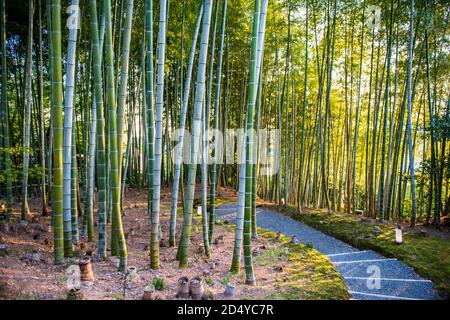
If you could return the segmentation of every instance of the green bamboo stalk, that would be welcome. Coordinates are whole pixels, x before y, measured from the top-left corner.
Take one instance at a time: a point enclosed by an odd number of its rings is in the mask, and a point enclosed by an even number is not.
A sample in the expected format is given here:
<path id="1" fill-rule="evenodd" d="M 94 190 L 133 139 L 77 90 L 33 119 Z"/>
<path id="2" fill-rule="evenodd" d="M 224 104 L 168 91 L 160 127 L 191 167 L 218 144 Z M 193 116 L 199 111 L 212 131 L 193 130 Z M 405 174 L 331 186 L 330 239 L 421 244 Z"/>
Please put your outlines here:
<path id="1" fill-rule="evenodd" d="M 381 152 L 381 165 L 379 183 L 378 205 L 379 217 L 379 221 L 383 222 L 386 213 L 384 212 L 385 206 L 384 207 L 385 189 L 385 168 L 386 162 L 385 155 L 386 151 L 387 127 L 388 116 L 389 106 L 389 99 L 390 93 L 389 89 L 390 79 L 390 74 L 392 50 L 392 32 L 393 28 L 394 8 L 394 0 L 391 0 L 390 15 L 389 33 L 388 37 L 387 60 L 387 71 L 385 91 L 385 104 L 383 120 L 383 136 L 381 140 L 382 147 Z"/>
<path id="2" fill-rule="evenodd" d="M 183 222 L 182 233 L 179 246 L 179 265 L 181 269 L 187 267 L 187 260 L 191 229 L 193 205 L 198 154 L 201 131 L 201 126 L 202 110 L 204 102 L 205 83 L 206 63 L 208 52 L 208 44 L 210 28 L 212 0 L 205 0 L 202 22 L 202 29 L 200 45 L 200 52 L 194 103 L 194 114 L 191 139 L 191 155 L 189 167 L 185 207 Z"/>
<path id="3" fill-rule="evenodd" d="M 39 97 L 39 119 L 40 141 L 39 145 L 40 147 L 40 164 L 41 168 L 42 202 L 42 216 L 48 216 L 47 199 L 46 180 L 45 149 L 45 136 L 44 107 L 43 76 L 43 50 L 42 37 L 42 10 L 41 8 L 42 4 L 41 0 L 39 0 L 39 66 L 38 70 L 39 84 L 39 89 L 38 93 Z"/>
<path id="4" fill-rule="evenodd" d="M 32 79 L 33 69 L 32 65 L 33 37 L 33 17 L 34 11 L 33 0 L 29 0 L 28 34 L 27 41 L 27 49 L 26 72 L 26 101 L 24 113 L 24 133 L 23 148 L 24 146 L 23 155 L 23 168 L 22 191 L 22 201 L 21 220 L 25 221 L 30 212 L 29 213 L 28 200 L 28 184 L 29 168 L 30 146 L 30 129 L 31 115 L 32 95 Z"/>
<path id="5" fill-rule="evenodd" d="M 153 192 L 151 216 L 151 242 L 150 247 L 151 269 L 158 269 L 159 265 L 159 223 L 160 201 L 161 175 L 162 149 L 162 116 L 164 104 L 164 79 L 165 51 L 166 45 L 167 1 L 163 0 L 160 3 L 159 21 L 158 44 L 157 73 L 156 93 L 155 136 L 155 146 L 154 153 L 155 159 L 154 164 L 153 187 Z"/>
<path id="6" fill-rule="evenodd" d="M 13 196 L 12 185 L 11 166 L 12 168 L 10 149 L 10 140 L 9 117 L 9 109 L 7 95 L 7 71 L 6 48 L 5 7 L 5 0 L 1 0 L 1 16 L 0 27 L 1 29 L 0 33 L 1 41 L 1 80 L 1 118 L 3 126 L 3 135 L 4 133 L 3 142 L 5 160 L 6 182 L 6 191 L 7 197 L 6 207 L 9 217 L 12 213 Z"/>
<path id="7" fill-rule="evenodd" d="M 202 230 L 204 249 L 206 257 L 209 258 L 210 256 L 210 248 L 208 234 L 208 227 L 207 204 L 207 194 L 208 172 L 208 148 L 207 127 L 206 110 L 207 106 L 205 104 L 202 110 L 201 121 L 201 164 L 201 199 L 202 207 L 201 205 L 202 223 Z"/>
<path id="8" fill-rule="evenodd" d="M 115 91 L 114 69 L 112 35 L 111 14 L 111 7 L 110 0 L 105 0 L 104 5 L 104 12 L 106 24 L 105 35 L 105 46 L 106 60 L 105 58 L 106 67 L 107 101 L 109 117 L 110 137 L 110 154 L 111 170 L 110 174 L 111 178 L 112 213 L 113 226 L 112 233 L 117 235 L 117 237 L 120 260 L 119 270 L 123 272 L 127 269 L 127 249 L 123 230 L 121 213 L 120 212 L 120 191 L 119 168 L 118 158 L 117 137 L 117 121 Z"/>
<path id="9" fill-rule="evenodd" d="M 187 72 L 184 89 L 183 100 L 180 115 L 180 122 L 178 142 L 179 148 L 176 149 L 175 170 L 174 172 L 171 208 L 169 246 L 175 246 L 176 216 L 178 201 L 178 197 L 182 164 L 182 155 L 184 143 L 184 135 L 186 120 L 186 116 L 189 99 L 189 93 L 191 85 L 191 80 L 194 61 L 196 46 L 203 10 L 203 5 L 201 3 L 194 31 L 189 59 Z"/>
<path id="10" fill-rule="evenodd" d="M 149 217 L 152 218 L 153 187 L 154 173 L 154 118 L 153 114 L 154 100 L 154 76 L 153 53 L 153 0 L 148 0 L 145 2 L 146 18 L 146 48 L 147 52 L 146 59 L 147 66 L 146 67 L 146 84 L 147 126 L 148 130 L 147 137 L 147 158 L 148 166 L 147 170 L 148 174 L 148 183 L 149 187 L 148 194 L 148 209 Z"/>
<path id="11" fill-rule="evenodd" d="M 103 258 L 106 257 L 106 242 L 107 238 L 106 229 L 106 175 L 105 142 L 105 126 L 103 100 L 103 92 L 100 50 L 99 39 L 99 32 L 97 18 L 97 5 L 96 0 L 90 0 L 90 24 L 92 44 L 92 53 L 94 77 L 94 101 L 96 105 L 96 114 L 97 118 L 96 123 L 96 145 L 97 161 L 96 166 L 97 172 L 98 194 L 98 252 L 99 256 Z"/>
<path id="12" fill-rule="evenodd" d="M 414 157 L 412 137 L 411 130 L 412 132 L 412 106 L 411 79 L 413 56 L 413 34 L 414 26 L 413 22 L 414 18 L 414 0 L 410 0 L 409 23 L 409 30 L 408 53 L 407 80 L 407 107 L 408 111 L 407 118 L 406 134 L 408 146 L 409 162 L 409 167 L 411 183 L 411 197 L 412 201 L 411 208 L 411 227 L 414 227 L 416 222 L 416 199 L 415 180 Z"/>
<path id="13" fill-rule="evenodd" d="M 52 88 L 52 119 L 53 169 L 52 207 L 54 239 L 54 252 L 55 264 L 59 264 L 63 262 L 64 258 L 64 250 L 63 241 L 64 237 L 63 228 L 63 194 L 62 190 L 63 178 L 63 121 L 62 70 L 61 47 L 61 0 L 52 0 L 51 5 L 51 30 L 52 48 L 51 52 L 52 68 L 51 82 Z"/>
<path id="14" fill-rule="evenodd" d="M 131 40 L 131 30 L 133 14 L 133 0 L 126 0 L 126 9 L 123 41 L 122 45 L 121 68 L 120 88 L 119 92 L 117 114 L 118 122 L 117 126 L 118 130 L 117 137 L 118 135 L 118 146 L 119 168 L 119 180 L 121 180 L 122 173 L 123 147 L 123 134 L 124 120 L 125 118 L 124 113 L 126 101 L 127 91 L 127 85 L 129 69 L 130 44 Z"/>
<path id="15" fill-rule="evenodd" d="M 268 0 L 262 0 L 259 19 L 256 60 L 256 89 L 255 104 L 257 104 L 254 126 L 256 127 L 255 135 L 253 138 L 253 160 L 251 164 L 251 174 L 252 178 L 251 185 L 251 214 L 250 212 L 251 220 L 251 228 L 252 238 L 255 239 L 258 237 L 257 232 L 256 209 L 256 198 L 257 166 L 259 137 L 260 115 L 262 92 L 262 72 L 265 31 L 266 17 L 268 2 Z"/>
<path id="16" fill-rule="evenodd" d="M 78 243 L 79 239 L 78 220 L 78 202 L 77 204 L 78 196 L 78 170 L 77 159 L 76 138 L 76 133 L 75 108 L 73 108 L 73 112 L 72 125 L 73 128 L 72 133 L 72 139 L 73 143 L 71 153 L 71 187 L 71 220 L 72 240 L 74 244 Z"/>
<path id="17" fill-rule="evenodd" d="M 221 91 L 222 66 L 223 54 L 223 49 L 224 43 L 226 22 L 227 12 L 227 0 L 223 0 L 223 6 L 222 11 L 221 38 L 218 51 L 218 56 L 216 76 L 216 82 L 214 104 L 214 111 L 213 130 L 219 130 L 219 114 Z M 210 199 L 209 233 L 209 240 L 213 239 L 215 220 L 216 204 L 215 206 L 217 183 L 217 156 L 219 147 L 218 142 L 215 137 L 212 155 L 211 180 Z M 221 160 L 224 154 L 220 153 L 218 154 Z"/>
<path id="18" fill-rule="evenodd" d="M 309 14 L 308 0 L 306 0 L 305 27 L 305 55 L 304 78 L 303 105 L 302 112 L 301 134 L 300 149 L 300 156 L 299 154 L 300 161 L 298 174 L 297 199 L 297 208 L 299 213 L 303 212 L 302 211 L 303 197 L 301 197 L 302 176 L 303 172 L 303 166 L 304 162 L 303 159 L 303 155 L 305 147 L 305 119 L 307 103 L 308 78 L 308 12 Z"/>
<path id="19" fill-rule="evenodd" d="M 250 64 L 250 69 L 248 91 L 246 130 L 245 138 L 246 150 L 245 161 L 246 165 L 245 184 L 245 199 L 244 222 L 243 238 L 244 246 L 244 259 L 246 274 L 246 283 L 250 285 L 255 285 L 256 283 L 253 272 L 253 268 L 251 246 L 251 212 L 252 198 L 251 194 L 252 182 L 252 167 L 254 160 L 254 134 L 253 130 L 254 120 L 254 113 L 257 90 L 258 82 L 258 40 L 260 13 L 260 0 L 255 0 L 253 21 L 252 30 L 252 38 Z"/>
<path id="20" fill-rule="evenodd" d="M 66 77 L 64 109 L 64 119 L 63 162 L 63 208 L 64 230 L 64 246 L 65 256 L 73 256 L 72 230 L 71 190 L 72 145 L 72 124 L 75 94 L 75 81 L 76 75 L 75 71 L 77 38 L 77 32 L 79 20 L 79 0 L 72 0 L 69 9 L 69 19 L 67 25 L 69 29 L 67 61 L 66 66 Z"/>

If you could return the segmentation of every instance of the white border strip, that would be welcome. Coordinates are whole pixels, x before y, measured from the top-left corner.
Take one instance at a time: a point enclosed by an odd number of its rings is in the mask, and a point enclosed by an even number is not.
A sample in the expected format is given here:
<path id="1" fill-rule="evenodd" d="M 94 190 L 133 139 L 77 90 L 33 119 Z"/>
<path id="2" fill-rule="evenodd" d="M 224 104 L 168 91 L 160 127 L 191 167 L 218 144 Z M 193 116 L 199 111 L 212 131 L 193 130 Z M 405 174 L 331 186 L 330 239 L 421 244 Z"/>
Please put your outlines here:
<path id="1" fill-rule="evenodd" d="M 352 291 L 347 291 L 351 294 L 357 294 L 370 296 L 384 298 L 388 298 L 402 300 L 425 300 L 423 299 L 411 298 L 405 297 L 395 296 L 376 294 L 366 293 L 362 292 Z"/>
<path id="2" fill-rule="evenodd" d="M 357 251 L 349 252 L 334 254 L 326 255 L 329 257 L 341 256 L 343 255 L 358 254 L 363 253 L 370 252 L 370 250 L 364 250 L 360 251 Z"/>
<path id="3" fill-rule="evenodd" d="M 431 280 L 421 279 L 407 279 L 389 278 L 378 278 L 360 277 L 353 277 L 349 276 L 351 277 L 344 277 L 344 279 L 350 279 L 365 280 L 369 280 L 367 279 L 374 280 L 390 281 L 409 282 L 423 282 L 432 283 L 432 281 Z"/>
<path id="4" fill-rule="evenodd" d="M 331 262 L 334 264 L 346 264 L 359 263 L 374 262 L 389 261 L 393 261 L 398 259 L 392 258 L 384 258 L 386 259 L 381 259 L 363 260 L 347 261 Z"/>

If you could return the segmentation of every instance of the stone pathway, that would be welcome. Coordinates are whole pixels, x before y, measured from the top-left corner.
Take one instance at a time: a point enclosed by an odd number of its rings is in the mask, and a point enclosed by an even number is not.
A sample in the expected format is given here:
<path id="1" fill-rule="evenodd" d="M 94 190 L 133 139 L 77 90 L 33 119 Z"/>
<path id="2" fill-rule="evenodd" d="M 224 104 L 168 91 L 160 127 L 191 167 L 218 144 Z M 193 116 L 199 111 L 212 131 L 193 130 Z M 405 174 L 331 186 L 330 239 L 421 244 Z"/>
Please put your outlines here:
<path id="1" fill-rule="evenodd" d="M 436 289 L 431 281 L 422 278 L 411 268 L 396 259 L 386 258 L 371 250 L 359 250 L 339 240 L 327 235 L 276 211 L 257 207 L 257 219 L 258 227 L 275 232 L 280 232 L 288 236 L 296 235 L 299 241 L 304 244 L 310 244 L 315 249 L 328 256 L 338 272 L 342 275 L 350 293 L 353 299 L 360 300 L 402 300 L 439 299 Z M 218 218 L 234 223 L 236 217 L 237 203 L 230 203 L 219 206 L 216 210 Z"/>

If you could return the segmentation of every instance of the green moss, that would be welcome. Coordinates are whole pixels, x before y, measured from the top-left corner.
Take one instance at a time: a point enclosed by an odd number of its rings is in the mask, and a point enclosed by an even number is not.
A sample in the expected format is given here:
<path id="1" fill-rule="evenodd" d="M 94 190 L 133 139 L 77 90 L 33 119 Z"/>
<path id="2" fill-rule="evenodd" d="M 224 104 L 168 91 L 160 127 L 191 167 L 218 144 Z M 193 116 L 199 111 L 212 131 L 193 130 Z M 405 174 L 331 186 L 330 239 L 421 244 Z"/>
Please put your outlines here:
<path id="1" fill-rule="evenodd" d="M 290 238 L 281 234 L 280 241 L 282 246 L 279 248 L 267 250 L 257 257 L 258 263 L 265 259 L 270 261 L 266 264 L 274 264 L 286 258 L 287 262 L 284 266 L 285 275 L 277 282 L 275 292 L 266 297 L 268 299 L 300 299 L 317 300 L 321 299 L 332 300 L 346 300 L 350 297 L 345 284 L 341 276 L 335 269 L 330 260 L 324 255 L 313 249 L 301 244 L 294 245 L 290 243 Z M 276 233 L 261 229 L 258 229 L 259 236 L 273 241 L 276 237 Z"/>
<path id="2" fill-rule="evenodd" d="M 407 230 L 403 232 L 403 243 L 400 245 L 396 244 L 394 240 L 395 227 L 390 225 L 377 223 L 375 224 L 361 220 L 359 218 L 345 214 L 336 213 L 329 215 L 325 211 L 309 209 L 300 215 L 295 207 L 284 207 L 270 206 L 272 208 L 289 215 L 293 218 L 352 245 L 360 249 L 372 249 L 388 257 L 394 257 L 402 261 L 417 271 L 420 275 L 433 281 L 443 297 L 450 297 L 450 240 L 441 238 L 431 235 L 424 236 L 415 232 Z"/>
<path id="3" fill-rule="evenodd" d="M 282 234 L 280 235 L 280 239 L 276 241 L 277 233 L 263 229 L 258 228 L 258 234 L 260 238 L 272 242 L 278 242 L 282 245 L 276 248 L 263 250 L 260 255 L 255 258 L 255 262 L 262 266 L 277 266 L 281 264 L 284 270 L 283 275 L 276 285 L 276 291 L 264 298 L 266 299 L 307 300 L 346 300 L 350 298 L 347 288 L 342 277 L 336 270 L 328 257 L 314 249 L 301 244 L 291 244 L 291 238 Z M 238 280 L 245 281 L 245 274 L 230 272 L 220 282 L 225 285 L 232 280 Z M 235 224 L 225 226 L 230 232 L 235 230 Z M 270 260 L 267 264 L 264 259 Z"/>
<path id="4" fill-rule="evenodd" d="M 255 259 L 255 260 L 260 266 L 275 265 L 281 261 L 282 259 L 286 259 L 288 257 L 288 253 L 286 251 L 284 247 L 277 247 L 275 248 L 270 249 L 266 250 L 263 250 Z"/>

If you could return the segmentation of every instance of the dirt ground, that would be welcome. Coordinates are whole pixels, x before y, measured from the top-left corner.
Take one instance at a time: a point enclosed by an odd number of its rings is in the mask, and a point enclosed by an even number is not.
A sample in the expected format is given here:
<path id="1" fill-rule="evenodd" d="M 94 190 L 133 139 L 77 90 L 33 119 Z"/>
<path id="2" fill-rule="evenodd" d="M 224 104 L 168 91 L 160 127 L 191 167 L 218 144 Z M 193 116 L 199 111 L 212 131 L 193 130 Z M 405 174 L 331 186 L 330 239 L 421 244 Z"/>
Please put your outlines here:
<path id="1" fill-rule="evenodd" d="M 143 288 L 157 278 L 164 278 L 165 288 L 157 293 L 160 299 L 175 299 L 179 277 L 186 276 L 190 279 L 198 275 L 203 278 L 206 295 L 210 298 L 219 299 L 230 299 L 224 296 L 225 284 L 232 279 L 237 283 L 233 299 L 254 299 L 267 297 L 273 292 L 277 282 L 283 278 L 283 266 L 288 265 L 289 261 L 283 258 L 277 259 L 274 264 L 267 265 L 255 259 L 254 269 L 257 282 L 257 287 L 245 286 L 245 274 L 234 275 L 229 273 L 232 257 L 234 238 L 233 228 L 228 225 L 216 225 L 214 238 L 223 237 L 223 241 L 211 245 L 211 257 L 207 260 L 203 252 L 201 225 L 200 217 L 196 218 L 191 239 L 188 268 L 180 269 L 175 258 L 177 249 L 164 246 L 160 247 L 160 267 L 157 271 L 149 268 L 148 248 L 150 233 L 150 225 L 147 210 L 147 191 L 128 190 L 125 195 L 124 208 L 126 215 L 123 219 L 128 251 L 128 266 L 136 266 L 138 276 L 130 284 L 114 265 L 115 257 L 103 261 L 95 257 L 96 243 L 84 243 L 87 247 L 80 252 L 90 251 L 94 253 L 92 265 L 95 281 L 82 283 L 82 291 L 85 299 L 142 299 Z M 67 284 L 67 269 L 74 261 L 69 259 L 62 265 L 53 265 L 52 240 L 50 217 L 42 217 L 40 213 L 41 204 L 40 199 L 30 199 L 29 203 L 32 216 L 28 220 L 28 225 L 22 229 L 16 222 L 14 229 L 0 233 L 0 244 L 6 244 L 7 254 L 0 258 L 0 299 L 66 299 L 68 293 Z M 163 188 L 161 200 L 161 227 L 163 239 L 168 239 L 171 191 Z M 281 243 L 261 237 L 251 245 L 261 251 L 281 248 Z M 217 197 L 236 199 L 235 191 L 220 189 Z M 15 204 L 13 221 L 17 221 L 20 210 L 20 204 Z M 182 223 L 180 214 L 177 223 L 178 236 Z M 30 258 L 32 252 L 39 254 Z"/>

